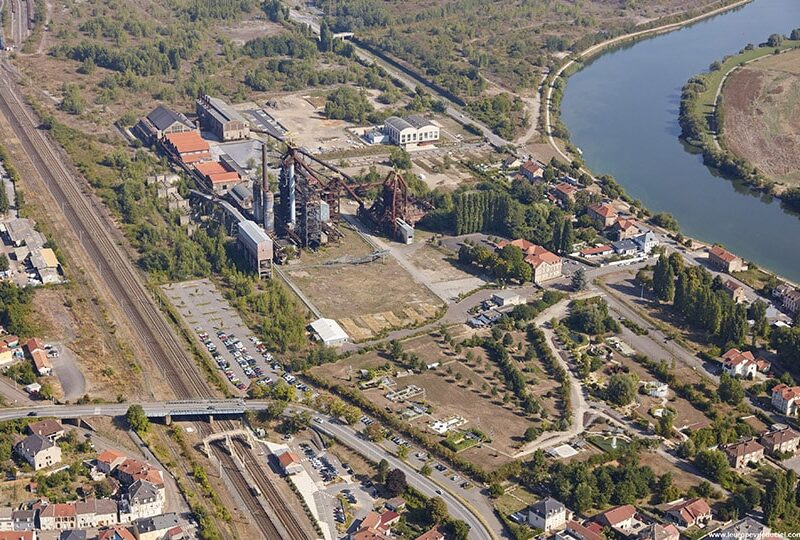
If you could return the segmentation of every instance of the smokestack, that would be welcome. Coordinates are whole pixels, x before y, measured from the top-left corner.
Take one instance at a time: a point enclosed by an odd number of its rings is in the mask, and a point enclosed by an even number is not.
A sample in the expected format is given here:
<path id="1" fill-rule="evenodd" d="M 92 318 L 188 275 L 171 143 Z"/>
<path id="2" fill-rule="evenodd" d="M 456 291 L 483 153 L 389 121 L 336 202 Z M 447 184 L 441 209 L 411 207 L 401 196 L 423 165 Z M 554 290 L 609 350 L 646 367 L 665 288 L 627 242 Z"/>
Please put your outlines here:
<path id="1" fill-rule="evenodd" d="M 288 205 L 289 217 L 289 224 L 296 225 L 295 191 L 295 169 L 294 156 L 292 156 L 288 165 L 287 182 L 288 199 L 285 203 Z"/>
<path id="2" fill-rule="evenodd" d="M 262 175 L 261 182 L 262 204 L 262 214 L 259 218 L 266 232 L 271 232 L 274 230 L 274 195 L 271 190 L 267 170 L 267 149 L 266 144 L 262 144 Z"/>

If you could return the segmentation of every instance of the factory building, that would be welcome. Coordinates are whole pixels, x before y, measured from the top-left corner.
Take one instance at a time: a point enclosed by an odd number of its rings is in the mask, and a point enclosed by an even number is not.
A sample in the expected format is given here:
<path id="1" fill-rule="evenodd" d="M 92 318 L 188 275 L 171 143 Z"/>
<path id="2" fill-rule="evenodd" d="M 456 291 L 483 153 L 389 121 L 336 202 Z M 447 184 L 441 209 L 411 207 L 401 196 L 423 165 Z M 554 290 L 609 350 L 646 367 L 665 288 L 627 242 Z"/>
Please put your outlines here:
<path id="1" fill-rule="evenodd" d="M 212 133 L 222 142 L 248 138 L 250 134 L 249 124 L 239 113 L 224 101 L 210 96 L 204 95 L 196 100 L 196 111 L 203 129 Z"/>
<path id="2" fill-rule="evenodd" d="M 255 221 L 266 231 L 270 233 L 274 231 L 274 195 L 271 190 L 268 176 L 267 157 L 267 149 L 266 145 L 262 145 L 262 174 L 260 179 L 256 179 L 253 184 L 252 199 L 252 208 Z"/>
<path id="3" fill-rule="evenodd" d="M 172 133 L 182 133 L 196 131 L 196 126 L 183 114 L 177 113 L 166 107 L 160 105 L 144 117 L 139 120 L 133 129 L 134 134 L 142 140 L 145 144 L 150 145 L 161 139 L 166 135 Z"/>
<path id="4" fill-rule="evenodd" d="M 349 342 L 349 336 L 335 320 L 330 319 L 320 318 L 309 325 L 314 337 L 327 346 L 337 346 Z"/>
<path id="5" fill-rule="evenodd" d="M 167 133 L 162 140 L 162 144 L 165 150 L 175 158 L 179 160 L 186 165 L 212 160 L 209 144 L 195 131 L 190 132 L 174 133 Z"/>
<path id="6" fill-rule="evenodd" d="M 429 120 L 419 115 L 411 115 L 405 118 L 393 117 L 387 118 L 384 124 L 384 133 L 388 137 L 390 142 L 403 148 L 415 148 L 420 145 L 432 143 L 439 140 L 440 136 L 440 129 Z"/>
<path id="7" fill-rule="evenodd" d="M 217 195 L 223 195 L 229 192 L 235 186 L 241 182 L 241 178 L 238 172 L 225 161 L 212 161 L 195 164 L 195 170 L 208 187 Z"/>
<path id="8" fill-rule="evenodd" d="M 260 279 L 267 279 L 271 277 L 272 269 L 273 247 L 273 241 L 265 232 L 265 231 L 253 221 L 247 220 L 238 223 L 237 239 L 244 252 L 249 264 L 257 271 Z"/>

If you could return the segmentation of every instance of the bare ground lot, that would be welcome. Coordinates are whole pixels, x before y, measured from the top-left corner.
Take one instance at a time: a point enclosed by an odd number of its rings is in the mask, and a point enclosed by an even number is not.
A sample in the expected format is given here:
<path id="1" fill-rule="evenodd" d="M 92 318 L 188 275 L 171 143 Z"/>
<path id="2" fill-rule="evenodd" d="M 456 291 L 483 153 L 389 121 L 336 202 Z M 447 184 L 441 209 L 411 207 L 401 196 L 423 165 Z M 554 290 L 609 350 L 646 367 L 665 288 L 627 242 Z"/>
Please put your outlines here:
<path id="1" fill-rule="evenodd" d="M 736 154 L 742 156 L 772 180 L 789 185 L 800 185 L 800 50 L 794 50 L 780 55 L 770 56 L 752 63 L 732 74 L 726 83 L 723 92 L 724 129 L 723 133 L 725 144 Z"/>
<path id="2" fill-rule="evenodd" d="M 342 120 L 331 120 L 324 117 L 322 113 L 322 107 L 312 105 L 312 96 L 293 94 L 274 98 L 275 107 L 268 106 L 265 110 L 287 129 L 290 137 L 297 146 L 305 147 L 314 152 L 328 152 L 354 148 L 352 136 L 345 130 L 353 125 Z"/>
<path id="3" fill-rule="evenodd" d="M 285 271 L 292 280 L 321 312 L 323 316 L 336 319 L 353 339 L 357 341 L 368 339 L 386 330 L 411 326 L 436 317 L 443 303 L 428 289 L 419 283 L 390 255 L 371 262 L 360 264 L 325 264 L 334 261 L 353 260 L 373 252 L 373 248 L 353 231 L 341 226 L 344 238 L 315 253 L 303 253 L 300 264 L 288 266 Z"/>

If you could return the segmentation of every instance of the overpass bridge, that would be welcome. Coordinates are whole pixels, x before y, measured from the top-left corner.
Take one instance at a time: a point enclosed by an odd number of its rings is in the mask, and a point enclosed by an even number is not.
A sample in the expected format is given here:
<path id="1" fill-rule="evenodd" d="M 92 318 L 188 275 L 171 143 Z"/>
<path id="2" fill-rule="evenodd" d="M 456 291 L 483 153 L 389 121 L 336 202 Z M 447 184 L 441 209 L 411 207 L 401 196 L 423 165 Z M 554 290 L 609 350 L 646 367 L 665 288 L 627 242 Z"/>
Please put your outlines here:
<path id="1" fill-rule="evenodd" d="M 213 399 L 201 400 L 181 400 L 140 403 L 146 416 L 151 419 L 161 419 L 169 423 L 174 419 L 186 419 L 207 418 L 211 421 L 215 418 L 232 418 L 242 416 L 248 411 L 257 411 L 265 408 L 270 402 L 265 400 L 253 401 L 246 401 L 242 399 Z M 46 405 L 0 409 L 0 421 L 17 419 L 27 417 L 54 417 L 64 419 L 75 419 L 83 417 L 102 416 L 124 416 L 132 403 L 97 403 L 78 405 Z"/>

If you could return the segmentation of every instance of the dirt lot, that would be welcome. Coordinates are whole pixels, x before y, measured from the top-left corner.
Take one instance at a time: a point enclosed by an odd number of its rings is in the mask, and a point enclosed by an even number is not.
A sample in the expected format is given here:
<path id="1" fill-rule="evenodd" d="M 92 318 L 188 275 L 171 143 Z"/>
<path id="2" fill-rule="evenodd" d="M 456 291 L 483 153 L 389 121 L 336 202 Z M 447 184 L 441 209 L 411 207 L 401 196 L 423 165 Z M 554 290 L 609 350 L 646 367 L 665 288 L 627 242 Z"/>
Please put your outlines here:
<path id="1" fill-rule="evenodd" d="M 355 140 L 345 129 L 353 125 L 342 120 L 329 120 L 322 115 L 323 107 L 312 104 L 318 102 L 305 94 L 293 94 L 275 98 L 275 107 L 266 107 L 266 111 L 288 130 L 296 145 L 307 148 L 313 152 L 328 152 L 353 148 Z"/>
<path id="2" fill-rule="evenodd" d="M 415 281 L 391 256 L 365 264 L 322 265 L 325 261 L 337 260 L 348 256 L 356 258 L 371 253 L 373 249 L 354 233 L 348 232 L 340 245 L 326 248 L 317 254 L 304 254 L 300 265 L 287 267 L 289 277 L 310 299 L 324 316 L 336 319 L 354 340 L 364 340 L 387 329 L 405 327 L 435 317 L 442 302 L 426 288 Z"/>
<path id="3" fill-rule="evenodd" d="M 217 27 L 215 30 L 234 43 L 244 45 L 247 41 L 261 37 L 266 37 L 278 34 L 283 30 L 283 26 L 279 24 L 264 20 L 246 20 L 230 26 L 222 25 Z"/>
<path id="4" fill-rule="evenodd" d="M 795 50 L 784 54 L 766 57 L 750 64 L 734 73 L 727 81 L 723 91 L 724 135 L 725 144 L 733 151 L 746 159 L 772 180 L 789 185 L 800 185 L 800 50 Z"/>

